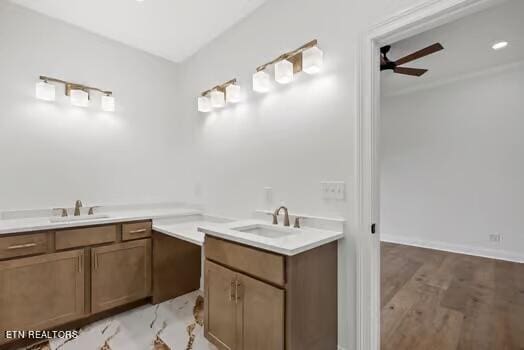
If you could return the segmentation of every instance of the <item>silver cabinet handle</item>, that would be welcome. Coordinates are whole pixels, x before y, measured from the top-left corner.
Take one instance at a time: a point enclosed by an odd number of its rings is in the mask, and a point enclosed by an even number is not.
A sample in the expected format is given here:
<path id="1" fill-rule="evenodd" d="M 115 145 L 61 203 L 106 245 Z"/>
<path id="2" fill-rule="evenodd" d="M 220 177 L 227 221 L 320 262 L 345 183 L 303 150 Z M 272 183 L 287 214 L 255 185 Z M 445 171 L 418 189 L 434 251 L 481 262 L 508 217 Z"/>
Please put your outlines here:
<path id="1" fill-rule="evenodd" d="M 240 298 L 238 294 L 238 289 L 241 285 L 242 284 L 238 281 L 236 281 L 235 286 L 235 302 L 237 305 Z"/>
<path id="2" fill-rule="evenodd" d="M 146 229 L 136 229 L 138 230 L 133 230 L 129 231 L 129 234 L 133 234 L 142 233 L 146 232 Z"/>
<path id="3" fill-rule="evenodd" d="M 28 244 L 23 244 L 10 246 L 6 249 L 10 250 L 21 249 L 33 247 L 37 245 L 36 243 L 26 243 Z"/>
<path id="4" fill-rule="evenodd" d="M 98 256 L 95 252 L 93 255 L 93 269 L 96 271 L 98 268 Z"/>
<path id="5" fill-rule="evenodd" d="M 78 271 L 79 273 L 82 272 L 83 268 L 83 256 L 81 255 L 79 256 L 78 257 Z"/>
<path id="6" fill-rule="evenodd" d="M 230 302 L 234 300 L 232 299 L 236 299 L 236 295 L 233 294 L 233 285 L 236 284 L 235 280 L 232 280 L 230 284 L 229 300 Z"/>

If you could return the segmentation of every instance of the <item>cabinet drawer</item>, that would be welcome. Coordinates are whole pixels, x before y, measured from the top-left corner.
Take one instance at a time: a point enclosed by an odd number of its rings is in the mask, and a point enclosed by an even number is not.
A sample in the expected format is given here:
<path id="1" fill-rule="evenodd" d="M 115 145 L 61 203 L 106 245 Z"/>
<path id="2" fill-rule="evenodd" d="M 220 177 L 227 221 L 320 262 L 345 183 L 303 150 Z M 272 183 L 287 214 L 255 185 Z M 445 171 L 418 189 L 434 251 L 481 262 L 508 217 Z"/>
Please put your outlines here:
<path id="1" fill-rule="evenodd" d="M 137 239 L 151 236 L 152 226 L 151 221 L 145 222 L 127 223 L 122 225 L 122 241 Z"/>
<path id="2" fill-rule="evenodd" d="M 265 281 L 281 286 L 285 283 L 285 269 L 284 257 L 280 255 L 248 247 L 231 242 L 214 238 L 206 235 L 205 242 L 205 252 L 206 258 L 220 263 L 237 270 L 241 271 Z"/>
<path id="3" fill-rule="evenodd" d="M 0 238 L 0 259 L 4 259 L 23 256 L 46 253 L 48 250 L 48 233 L 40 233 L 34 234 L 20 235 Z"/>
<path id="4" fill-rule="evenodd" d="M 56 231 L 56 235 L 55 239 L 56 249 L 60 250 L 99 244 L 108 243 L 116 241 L 117 230 L 115 225 L 109 225 L 103 226 Z"/>

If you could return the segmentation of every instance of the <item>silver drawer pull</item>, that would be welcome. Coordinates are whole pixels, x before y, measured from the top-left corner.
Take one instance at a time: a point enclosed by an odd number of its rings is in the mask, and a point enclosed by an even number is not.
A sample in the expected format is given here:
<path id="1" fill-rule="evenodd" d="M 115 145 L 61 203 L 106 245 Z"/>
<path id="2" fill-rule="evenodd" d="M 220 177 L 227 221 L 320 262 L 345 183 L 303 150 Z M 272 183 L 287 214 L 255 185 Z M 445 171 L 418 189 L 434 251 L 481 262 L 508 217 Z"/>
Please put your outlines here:
<path id="1" fill-rule="evenodd" d="M 9 250 L 21 249 L 33 247 L 37 245 L 36 243 L 28 243 L 26 244 L 14 245 L 7 248 Z"/>
<path id="2" fill-rule="evenodd" d="M 134 234 L 147 232 L 146 231 L 146 229 L 136 229 L 138 230 L 133 230 L 129 231 L 130 234 Z"/>

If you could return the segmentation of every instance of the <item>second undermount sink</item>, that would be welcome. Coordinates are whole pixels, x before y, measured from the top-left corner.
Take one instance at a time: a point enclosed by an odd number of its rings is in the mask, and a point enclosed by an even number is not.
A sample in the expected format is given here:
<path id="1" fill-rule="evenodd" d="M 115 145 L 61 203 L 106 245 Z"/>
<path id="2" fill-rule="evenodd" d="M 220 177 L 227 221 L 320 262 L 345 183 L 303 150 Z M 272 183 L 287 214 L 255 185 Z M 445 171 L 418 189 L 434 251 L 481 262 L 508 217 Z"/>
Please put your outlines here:
<path id="1" fill-rule="evenodd" d="M 88 221 L 100 219 L 109 218 L 109 215 L 105 214 L 95 214 L 91 215 L 70 216 L 60 217 L 62 216 L 57 216 L 49 218 L 49 221 L 54 223 L 55 222 L 65 222 L 84 221 Z"/>
<path id="2" fill-rule="evenodd" d="M 299 229 L 278 226 L 274 225 L 258 224 L 254 224 L 252 225 L 232 228 L 232 230 L 248 233 L 268 238 L 278 238 L 282 237 L 295 235 L 299 233 Z"/>

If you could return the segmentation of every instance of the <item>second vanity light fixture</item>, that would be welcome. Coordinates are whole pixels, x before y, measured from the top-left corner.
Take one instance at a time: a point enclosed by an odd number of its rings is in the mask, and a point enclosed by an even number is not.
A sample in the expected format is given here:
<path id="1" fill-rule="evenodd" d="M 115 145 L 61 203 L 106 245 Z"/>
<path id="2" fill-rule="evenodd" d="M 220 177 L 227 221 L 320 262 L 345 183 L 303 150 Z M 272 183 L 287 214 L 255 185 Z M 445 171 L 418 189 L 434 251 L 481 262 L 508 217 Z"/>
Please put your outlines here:
<path id="1" fill-rule="evenodd" d="M 115 101 L 111 91 L 106 91 L 98 88 L 70 82 L 59 79 L 44 76 L 40 76 L 40 81 L 36 83 L 36 98 L 47 101 L 55 101 L 56 96 L 55 85 L 50 83 L 57 83 L 65 85 L 65 95 L 69 96 L 71 105 L 81 107 L 85 107 L 89 106 L 90 94 L 93 90 L 102 93 L 101 102 L 101 107 L 103 111 L 110 112 L 115 112 Z"/>
<path id="2" fill-rule="evenodd" d="M 198 112 L 210 112 L 214 108 L 220 108 L 224 107 L 228 103 L 236 103 L 240 101 L 240 87 L 238 84 L 236 79 L 232 79 L 220 85 L 214 87 L 201 93 L 201 96 L 198 97 Z"/>
<path id="3" fill-rule="evenodd" d="M 258 67 L 253 75 L 253 90 L 262 93 L 269 91 L 270 87 L 270 75 L 265 71 L 269 66 L 274 65 L 274 73 L 275 81 L 281 84 L 288 84 L 292 82 L 294 78 L 294 74 L 298 73 L 302 71 L 309 74 L 315 74 L 319 72 L 323 62 L 323 51 L 318 48 L 318 41 L 315 39 L 305 44 L 297 49 L 283 54 L 271 61 Z"/>

